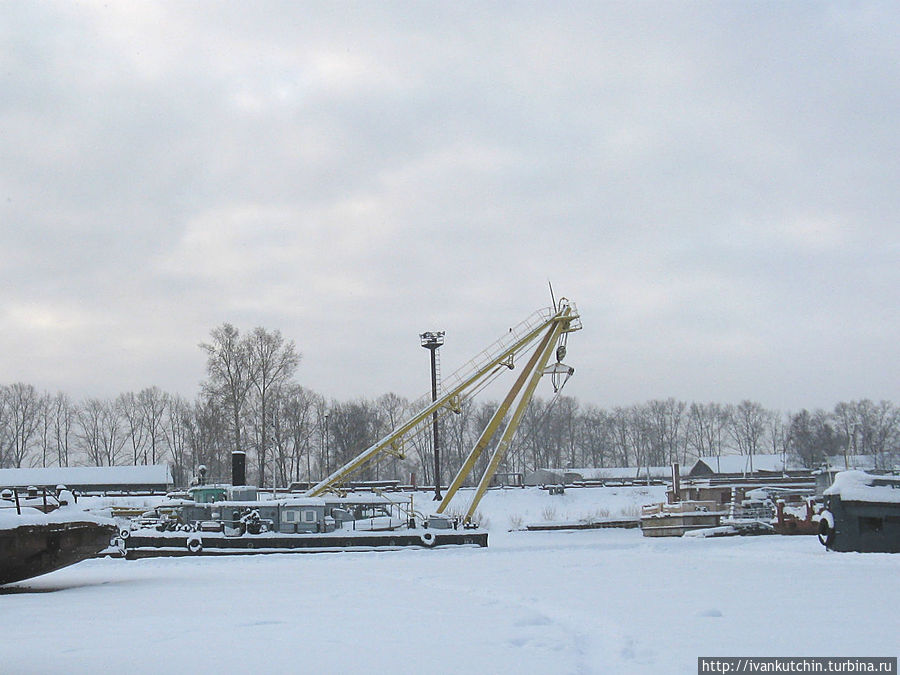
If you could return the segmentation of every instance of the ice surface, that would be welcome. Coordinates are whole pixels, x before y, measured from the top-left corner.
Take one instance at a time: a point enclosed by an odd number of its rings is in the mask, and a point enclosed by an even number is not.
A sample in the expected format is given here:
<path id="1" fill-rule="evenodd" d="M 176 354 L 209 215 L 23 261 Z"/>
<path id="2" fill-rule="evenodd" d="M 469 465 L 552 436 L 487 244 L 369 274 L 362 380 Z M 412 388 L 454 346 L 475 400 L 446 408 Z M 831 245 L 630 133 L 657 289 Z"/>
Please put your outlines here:
<path id="1" fill-rule="evenodd" d="M 782 655 L 897 655 L 897 613 L 900 596 L 899 556 L 887 554 L 844 554 L 825 551 L 815 536 L 648 539 L 638 530 L 595 530 L 552 532 L 506 532 L 511 516 L 538 517 L 548 504 L 575 519 L 584 511 L 628 509 L 656 495 L 583 488 L 556 497 L 537 490 L 490 490 L 479 510 L 491 523 L 490 547 L 331 554 L 283 554 L 247 557 L 93 560 L 0 590 L 3 615 L 0 666 L 2 673 L 107 673 L 113 668 L 131 673 L 189 672 L 218 673 L 278 672 L 427 674 L 456 672 L 536 674 L 579 673 L 697 673 L 697 656 Z"/>

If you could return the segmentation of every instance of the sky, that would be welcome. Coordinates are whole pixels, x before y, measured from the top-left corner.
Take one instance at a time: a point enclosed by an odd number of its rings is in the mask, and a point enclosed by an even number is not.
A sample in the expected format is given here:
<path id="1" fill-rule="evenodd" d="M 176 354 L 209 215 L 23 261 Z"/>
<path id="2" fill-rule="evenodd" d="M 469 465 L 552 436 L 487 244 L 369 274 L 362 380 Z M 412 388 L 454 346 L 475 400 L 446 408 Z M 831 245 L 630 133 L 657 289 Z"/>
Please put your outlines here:
<path id="1" fill-rule="evenodd" d="M 330 399 L 347 400 L 393 392 L 413 399 L 429 389 L 428 353 L 419 345 L 419 332 L 445 330 L 442 370 L 450 372 L 551 300 L 548 285 L 579 308 L 584 329 L 569 336 L 567 362 L 577 370 L 564 391 L 586 404 L 611 407 L 661 398 L 729 403 L 749 399 L 786 411 L 864 398 L 900 401 L 900 42 L 900 5 L 890 2 L 594 2 L 0 2 L 0 383 L 27 382 L 43 390 L 103 398 L 152 386 L 193 398 L 204 376 L 205 358 L 198 346 L 223 322 L 280 331 L 302 354 L 296 381 Z"/>

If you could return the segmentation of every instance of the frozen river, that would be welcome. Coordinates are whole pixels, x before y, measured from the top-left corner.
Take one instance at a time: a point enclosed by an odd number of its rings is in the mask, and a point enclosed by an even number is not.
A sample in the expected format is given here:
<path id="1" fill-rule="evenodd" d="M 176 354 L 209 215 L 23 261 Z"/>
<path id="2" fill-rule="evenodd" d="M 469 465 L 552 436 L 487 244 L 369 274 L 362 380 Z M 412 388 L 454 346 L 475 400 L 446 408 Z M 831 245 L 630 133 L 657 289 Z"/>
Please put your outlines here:
<path id="1" fill-rule="evenodd" d="M 0 673 L 250 673 L 259 672 L 298 673 L 697 673 L 697 656 L 897 656 L 900 624 L 900 555 L 828 553 L 814 537 L 762 537 L 715 539 L 646 539 L 637 529 L 564 532 L 508 532 L 496 525 L 489 547 L 364 553 L 270 555 L 250 557 L 88 561 L 34 580 L 0 589 Z"/>

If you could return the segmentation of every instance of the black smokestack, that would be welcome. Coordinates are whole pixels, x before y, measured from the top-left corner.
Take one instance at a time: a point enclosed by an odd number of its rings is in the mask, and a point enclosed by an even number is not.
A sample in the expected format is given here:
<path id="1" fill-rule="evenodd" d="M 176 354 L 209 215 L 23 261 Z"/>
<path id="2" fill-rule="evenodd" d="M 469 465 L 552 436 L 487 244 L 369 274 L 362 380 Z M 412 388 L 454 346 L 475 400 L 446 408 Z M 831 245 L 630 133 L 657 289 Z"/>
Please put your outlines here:
<path id="1" fill-rule="evenodd" d="M 246 453 L 242 451 L 232 451 L 232 485 L 237 486 L 241 486 L 246 485 Z"/>

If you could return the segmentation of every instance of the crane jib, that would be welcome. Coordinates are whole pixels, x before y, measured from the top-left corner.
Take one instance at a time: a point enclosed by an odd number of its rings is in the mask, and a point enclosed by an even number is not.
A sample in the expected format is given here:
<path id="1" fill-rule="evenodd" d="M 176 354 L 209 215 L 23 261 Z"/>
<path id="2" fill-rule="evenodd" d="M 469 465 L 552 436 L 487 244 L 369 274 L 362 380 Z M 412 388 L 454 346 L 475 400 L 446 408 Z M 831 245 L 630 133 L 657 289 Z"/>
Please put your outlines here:
<path id="1" fill-rule="evenodd" d="M 400 453 L 405 440 L 427 430 L 427 423 L 436 412 L 439 416 L 459 410 L 462 401 L 475 395 L 493 378 L 512 370 L 516 357 L 534 349 L 525 366 L 520 370 L 498 409 L 488 422 L 445 494 L 437 512 L 443 512 L 499 429 L 509 410 L 513 411 L 479 483 L 466 517 L 469 521 L 514 437 L 520 421 L 542 375 L 551 374 L 556 393 L 574 372 L 574 368 L 561 363 L 567 352 L 566 343 L 568 333 L 581 329 L 580 317 L 574 304 L 564 298 L 553 308 L 537 313 L 508 333 L 459 371 L 444 380 L 446 387 L 443 395 L 432 401 L 430 396 L 418 411 L 383 438 L 365 450 L 307 491 L 306 496 L 317 496 L 336 489 L 353 474 L 369 464 Z M 547 365 L 554 354 L 557 363 Z M 560 385 L 559 377 L 565 378 Z"/>

